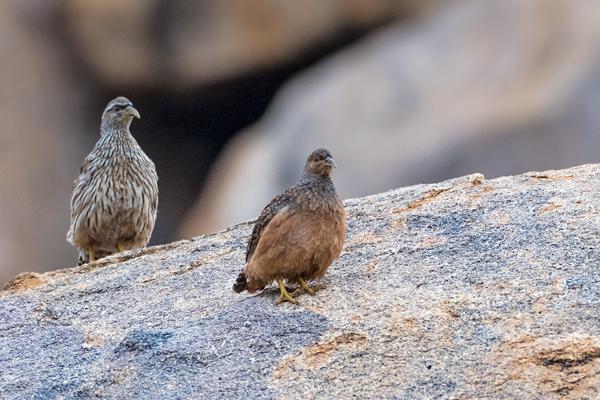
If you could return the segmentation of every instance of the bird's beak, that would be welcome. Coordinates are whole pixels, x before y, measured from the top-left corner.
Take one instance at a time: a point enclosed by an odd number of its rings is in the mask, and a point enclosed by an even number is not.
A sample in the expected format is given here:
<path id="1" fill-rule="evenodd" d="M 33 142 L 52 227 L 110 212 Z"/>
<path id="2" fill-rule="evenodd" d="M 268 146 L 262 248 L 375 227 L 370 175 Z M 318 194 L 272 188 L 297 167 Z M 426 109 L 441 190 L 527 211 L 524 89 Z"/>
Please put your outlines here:
<path id="1" fill-rule="evenodd" d="M 333 158 L 334 157 L 328 156 L 325 160 L 328 166 L 330 166 L 332 168 L 337 168 L 337 164 Z"/>
<path id="2" fill-rule="evenodd" d="M 139 113 L 137 109 L 136 110 L 133 106 L 129 106 L 128 105 L 127 110 L 129 114 L 130 115 L 139 119 L 141 118 Z"/>

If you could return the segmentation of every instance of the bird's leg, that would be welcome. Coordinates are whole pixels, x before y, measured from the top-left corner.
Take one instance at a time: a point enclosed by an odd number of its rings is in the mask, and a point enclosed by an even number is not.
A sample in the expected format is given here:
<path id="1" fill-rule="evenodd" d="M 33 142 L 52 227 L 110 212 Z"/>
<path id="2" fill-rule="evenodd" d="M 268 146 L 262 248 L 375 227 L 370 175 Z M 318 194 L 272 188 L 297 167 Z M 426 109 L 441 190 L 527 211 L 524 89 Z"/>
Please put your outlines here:
<path id="1" fill-rule="evenodd" d="M 295 290 L 292 294 L 292 296 L 303 293 L 307 293 L 312 296 L 314 296 L 318 290 L 325 288 L 325 286 L 323 285 L 319 285 L 309 286 L 307 282 L 302 278 L 298 278 L 298 283 L 299 283 L 301 287 Z"/>
<path id="2" fill-rule="evenodd" d="M 286 289 L 282 278 L 278 278 L 277 281 L 278 284 L 280 289 L 280 295 L 277 301 L 277 304 L 281 304 L 285 301 L 295 304 L 299 304 L 297 300 L 292 297 L 287 291 L 287 289 Z"/>
<path id="3" fill-rule="evenodd" d="M 84 265 L 83 270 L 84 271 L 91 271 L 92 269 L 92 265 L 91 265 L 95 260 L 95 250 L 92 246 L 86 250 L 81 250 L 80 253 L 80 262 Z M 84 256 L 86 251 L 87 251 L 87 257 L 88 255 L 87 263 L 83 264 L 85 261 L 85 257 L 83 257 L 82 256 L 82 252 Z"/>
<path id="4" fill-rule="evenodd" d="M 95 251 L 94 247 L 90 247 L 88 250 L 88 263 L 92 263 L 96 261 L 95 255 Z"/>
<path id="5" fill-rule="evenodd" d="M 312 289 L 303 278 L 298 278 L 298 281 L 301 287 L 301 288 L 297 290 L 300 290 L 301 292 L 305 292 L 312 296 L 313 296 L 316 294 L 315 290 Z"/>
<path id="6" fill-rule="evenodd" d="M 120 243 L 117 243 L 116 247 L 117 247 L 118 252 L 122 252 L 125 251 L 125 247 Z"/>

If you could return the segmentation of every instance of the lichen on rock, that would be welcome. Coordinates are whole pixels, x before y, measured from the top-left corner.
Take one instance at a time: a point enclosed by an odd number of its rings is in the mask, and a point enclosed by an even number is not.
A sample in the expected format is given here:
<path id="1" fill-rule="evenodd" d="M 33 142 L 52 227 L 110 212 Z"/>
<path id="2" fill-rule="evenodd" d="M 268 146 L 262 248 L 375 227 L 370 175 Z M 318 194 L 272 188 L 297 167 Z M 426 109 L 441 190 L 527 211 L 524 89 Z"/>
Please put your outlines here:
<path id="1" fill-rule="evenodd" d="M 278 292 L 274 286 L 257 295 L 235 294 L 230 288 L 243 264 L 245 244 L 252 222 L 243 223 L 221 232 L 171 244 L 119 254 L 97 262 L 91 269 L 85 266 L 41 274 L 22 275 L 12 280 L 0 294 L 0 391 L 3 399 L 40 398 L 264 398 L 464 398 L 575 399 L 600 397 L 600 299 L 598 263 L 600 256 L 600 165 L 589 165 L 563 170 L 486 180 L 480 173 L 432 185 L 420 185 L 344 202 L 348 213 L 348 232 L 345 250 L 323 280 L 327 287 L 315 296 L 300 296 L 301 306 L 274 304 Z"/>

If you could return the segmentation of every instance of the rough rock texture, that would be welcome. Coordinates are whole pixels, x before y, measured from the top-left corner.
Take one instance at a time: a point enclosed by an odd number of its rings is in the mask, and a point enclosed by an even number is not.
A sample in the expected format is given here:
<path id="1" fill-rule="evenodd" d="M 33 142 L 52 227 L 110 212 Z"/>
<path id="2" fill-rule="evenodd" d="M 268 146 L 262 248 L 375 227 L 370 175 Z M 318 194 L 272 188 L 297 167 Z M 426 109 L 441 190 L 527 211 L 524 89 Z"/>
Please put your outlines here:
<path id="1" fill-rule="evenodd" d="M 12 280 L 0 295 L 0 391 L 3 399 L 42 398 L 86 399 L 91 398 L 282 398 L 509 399 L 591 399 L 600 397 L 600 281 L 597 262 L 600 258 L 600 164 L 486 181 L 480 173 L 438 184 L 409 187 L 346 202 L 349 229 L 345 251 L 326 276 L 327 288 L 313 297 L 301 296 L 301 306 L 273 305 L 278 292 L 275 287 L 255 296 L 234 294 L 230 287 L 243 263 L 245 242 L 251 226 L 248 222 L 218 233 L 163 246 L 130 252 L 98 262 L 90 272 L 83 267 L 42 274 L 24 274 Z"/>
<path id="2" fill-rule="evenodd" d="M 478 170 L 491 177 L 600 161 L 596 149 L 600 148 L 600 115 L 596 107 L 600 96 L 600 5 L 598 1 L 542 0 L 516 0 L 496 1 L 460 0 L 446 3 L 418 23 L 396 25 L 334 56 L 287 84 L 259 124 L 237 137 L 216 168 L 211 181 L 183 233 L 183 237 L 219 229 L 255 215 L 270 197 L 295 180 L 303 157 L 316 147 L 329 146 L 340 166 L 335 184 L 344 197 L 356 197 L 418 182 L 434 182 Z"/>

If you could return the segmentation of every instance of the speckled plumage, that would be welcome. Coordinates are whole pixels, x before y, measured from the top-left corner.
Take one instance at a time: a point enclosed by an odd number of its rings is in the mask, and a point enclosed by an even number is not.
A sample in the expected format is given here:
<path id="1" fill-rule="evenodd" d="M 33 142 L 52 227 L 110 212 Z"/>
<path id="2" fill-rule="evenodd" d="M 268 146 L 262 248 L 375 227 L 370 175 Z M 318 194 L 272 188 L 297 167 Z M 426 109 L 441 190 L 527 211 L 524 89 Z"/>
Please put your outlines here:
<path id="1" fill-rule="evenodd" d="M 71 223 L 66 239 L 80 251 L 79 264 L 88 262 L 92 254 L 97 259 L 124 249 L 138 248 L 147 245 L 154 227 L 157 212 L 158 198 L 158 178 L 154 164 L 143 151 L 131 134 L 129 128 L 133 117 L 139 118 L 139 114 L 128 99 L 120 96 L 110 102 L 103 113 L 101 127 L 101 137 L 83 162 L 80 173 L 74 183 L 74 188 L 71 200 Z"/>
<path id="2" fill-rule="evenodd" d="M 330 265 L 341 253 L 346 229 L 344 208 L 331 179 L 330 173 L 335 164 L 329 152 L 323 148 L 315 151 L 309 156 L 302 176 L 299 182 L 274 198 L 263 210 L 255 225 L 248 242 L 246 254 L 246 265 L 233 287 L 236 292 L 261 290 L 273 280 L 284 279 L 294 282 L 313 280 L 322 277 Z"/>

